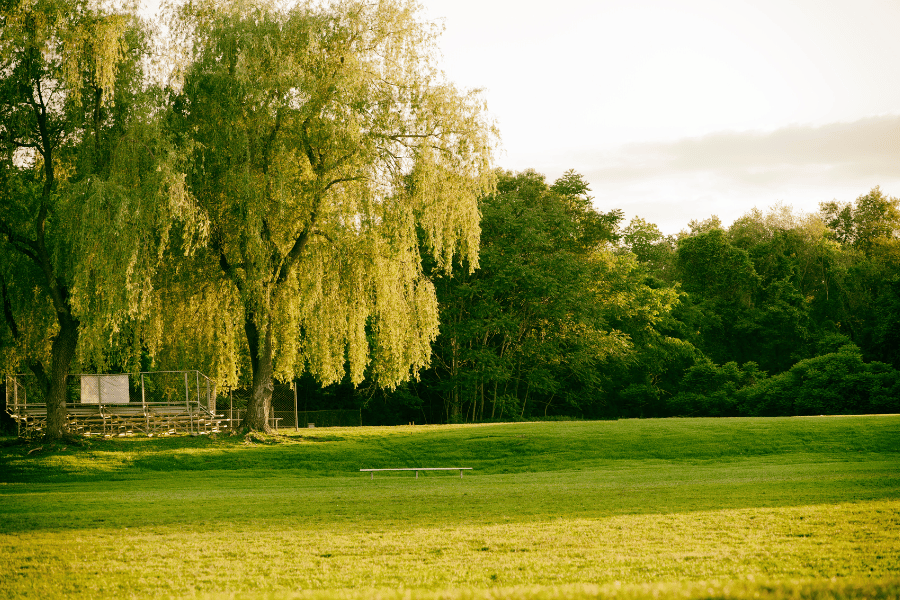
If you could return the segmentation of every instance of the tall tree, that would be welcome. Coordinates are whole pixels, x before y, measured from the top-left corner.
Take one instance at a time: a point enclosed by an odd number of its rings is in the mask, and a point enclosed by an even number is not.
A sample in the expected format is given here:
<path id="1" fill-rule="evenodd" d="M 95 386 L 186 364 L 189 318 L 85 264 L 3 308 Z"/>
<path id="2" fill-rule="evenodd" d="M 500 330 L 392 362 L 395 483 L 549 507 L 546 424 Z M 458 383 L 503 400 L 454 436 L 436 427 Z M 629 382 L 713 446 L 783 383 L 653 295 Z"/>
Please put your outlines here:
<path id="1" fill-rule="evenodd" d="M 876 186 L 868 193 L 860 196 L 852 203 L 829 202 L 820 204 L 820 215 L 827 225 L 830 233 L 840 244 L 829 272 L 832 291 L 827 305 L 830 319 L 843 325 L 843 329 L 862 350 L 868 358 L 896 362 L 896 352 L 889 340 L 900 316 L 896 311 L 896 288 L 893 284 L 900 276 L 900 199 L 887 196 Z"/>
<path id="2" fill-rule="evenodd" d="M 174 30 L 183 33 L 190 60 L 172 110 L 171 125 L 192 153 L 187 182 L 210 224 L 210 244 L 192 259 L 190 269 L 172 267 L 173 278 L 190 271 L 193 283 L 184 286 L 181 300 L 190 307 L 172 327 L 192 328 L 216 359 L 215 371 L 233 377 L 243 360 L 249 363 L 253 386 L 245 427 L 268 431 L 273 378 L 288 380 L 308 370 L 323 383 L 342 380 L 346 368 L 356 384 L 368 373 L 380 386 L 395 386 L 427 364 L 438 325 L 434 286 L 422 271 L 419 238 L 440 269 L 450 269 L 457 251 L 477 266 L 479 226 L 478 197 L 491 189 L 494 134 L 477 93 L 461 93 L 445 81 L 433 61 L 437 29 L 418 19 L 416 4 L 403 0 L 343 1 L 324 6 L 309 1 L 281 11 L 266 3 L 206 1 L 187 5 L 178 15 Z"/>
<path id="3" fill-rule="evenodd" d="M 621 212 L 600 213 L 593 208 L 584 179 L 570 171 L 550 187 L 542 175 L 529 170 L 519 173 L 499 172 L 496 192 L 482 199 L 482 248 L 479 271 L 459 274 L 437 280 L 441 311 L 441 335 L 436 344 L 434 365 L 423 378 L 441 396 L 443 420 L 474 420 L 542 414 L 595 414 L 603 399 L 601 364 L 605 361 L 621 360 L 630 353 L 630 339 L 610 322 L 621 321 L 622 313 L 630 313 L 636 321 L 656 311 L 665 312 L 676 297 L 667 290 L 658 292 L 643 285 L 633 258 L 616 255 L 610 243 L 615 238 Z"/>
<path id="4" fill-rule="evenodd" d="M 646 266 L 652 276 L 666 282 L 673 282 L 675 275 L 674 267 L 676 252 L 674 236 L 665 236 L 655 224 L 646 221 L 639 217 L 634 217 L 622 231 L 620 242 L 621 248 L 634 254 L 637 259 Z"/>
<path id="5" fill-rule="evenodd" d="M 106 10 L 81 0 L 13 0 L 0 5 L 0 220 L 0 297 L 4 326 L 2 360 L 10 371 L 24 365 L 35 373 L 47 403 L 47 438 L 63 436 L 65 423 L 65 380 L 76 357 L 102 362 L 107 346 L 125 321 L 138 319 L 146 307 L 154 261 L 167 245 L 172 215 L 189 210 L 177 178 L 165 160 L 168 154 L 151 117 L 156 109 L 145 89 L 143 67 L 149 41 L 139 21 L 127 11 Z"/>
<path id="6" fill-rule="evenodd" d="M 869 255 L 880 240 L 895 239 L 900 231 L 900 199 L 886 196 L 877 185 L 867 194 L 859 196 L 853 203 L 844 203 L 836 201 L 824 202 L 819 205 L 822 217 L 839 242 L 856 247 Z"/>

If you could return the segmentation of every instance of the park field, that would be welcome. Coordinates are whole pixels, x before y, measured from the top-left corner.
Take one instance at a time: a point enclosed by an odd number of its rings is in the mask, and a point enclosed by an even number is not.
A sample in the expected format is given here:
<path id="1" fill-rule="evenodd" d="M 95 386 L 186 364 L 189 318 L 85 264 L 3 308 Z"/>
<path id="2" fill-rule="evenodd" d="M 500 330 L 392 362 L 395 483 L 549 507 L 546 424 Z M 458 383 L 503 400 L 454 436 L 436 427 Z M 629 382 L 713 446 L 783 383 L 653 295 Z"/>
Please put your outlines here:
<path id="1" fill-rule="evenodd" d="M 390 600 L 500 600 L 618 598 L 900 598 L 900 416 L 638 420 L 302 430 L 277 436 L 221 436 L 95 439 L 49 447 L 7 440 L 0 450 L 0 598 L 200 598 Z M 461 479 L 458 472 L 360 474 L 359 468 L 420 467 L 473 467 Z"/>

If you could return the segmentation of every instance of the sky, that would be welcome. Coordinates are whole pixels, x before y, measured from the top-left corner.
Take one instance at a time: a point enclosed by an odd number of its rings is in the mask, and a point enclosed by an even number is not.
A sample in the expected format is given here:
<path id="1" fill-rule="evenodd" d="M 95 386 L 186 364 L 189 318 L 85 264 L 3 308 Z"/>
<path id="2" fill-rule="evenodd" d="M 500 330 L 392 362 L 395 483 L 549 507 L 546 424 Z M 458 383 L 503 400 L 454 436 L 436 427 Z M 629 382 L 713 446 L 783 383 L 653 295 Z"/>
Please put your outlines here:
<path id="1" fill-rule="evenodd" d="M 623 209 L 627 219 L 638 215 L 670 234 L 686 228 L 689 221 L 717 215 L 726 225 L 755 207 L 765 210 L 777 204 L 812 213 L 823 200 L 852 201 L 878 184 L 890 196 L 900 195 L 900 0 L 555 0 L 548 2 L 500 0 L 420 0 L 428 20 L 442 20 L 445 30 L 440 43 L 446 76 L 461 88 L 481 88 L 502 137 L 497 165 L 508 170 L 535 169 L 551 182 L 571 168 L 588 179 L 597 210 Z"/>
<path id="2" fill-rule="evenodd" d="M 622 209 L 627 219 L 640 216 L 670 235 L 687 228 L 689 221 L 718 216 L 726 226 L 755 207 L 764 210 L 779 204 L 803 212 L 815 212 L 822 201 L 850 202 L 877 186 L 890 196 L 900 195 L 900 0 L 450 0 L 421 0 L 424 19 L 443 23 L 442 64 L 448 79 L 463 89 L 480 88 L 502 136 L 496 165 L 508 170 L 535 169 L 551 182 L 572 168 L 589 182 L 597 210 Z M 160 0 L 143 0 L 152 7 Z"/>

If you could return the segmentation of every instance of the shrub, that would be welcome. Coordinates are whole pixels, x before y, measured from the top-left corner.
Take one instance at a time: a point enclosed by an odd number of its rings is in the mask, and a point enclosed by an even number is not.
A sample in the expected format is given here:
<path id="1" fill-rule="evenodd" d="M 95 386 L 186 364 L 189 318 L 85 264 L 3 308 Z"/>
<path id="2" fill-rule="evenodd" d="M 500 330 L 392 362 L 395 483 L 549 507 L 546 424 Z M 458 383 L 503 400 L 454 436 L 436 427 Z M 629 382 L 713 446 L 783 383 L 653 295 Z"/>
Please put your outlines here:
<path id="1" fill-rule="evenodd" d="M 859 348 L 851 343 L 843 346 L 837 351 L 798 362 L 788 371 L 761 382 L 746 391 L 742 408 L 746 414 L 764 416 L 867 413 L 878 412 L 896 412 L 900 407 L 900 372 L 883 363 L 865 363 Z"/>
<path id="2" fill-rule="evenodd" d="M 719 366 L 708 360 L 694 365 L 686 371 L 681 383 L 681 390 L 667 403 L 670 414 L 678 416 L 738 416 L 744 389 L 766 378 L 766 373 L 760 370 L 755 362 L 747 362 L 742 367 L 733 361 Z"/>

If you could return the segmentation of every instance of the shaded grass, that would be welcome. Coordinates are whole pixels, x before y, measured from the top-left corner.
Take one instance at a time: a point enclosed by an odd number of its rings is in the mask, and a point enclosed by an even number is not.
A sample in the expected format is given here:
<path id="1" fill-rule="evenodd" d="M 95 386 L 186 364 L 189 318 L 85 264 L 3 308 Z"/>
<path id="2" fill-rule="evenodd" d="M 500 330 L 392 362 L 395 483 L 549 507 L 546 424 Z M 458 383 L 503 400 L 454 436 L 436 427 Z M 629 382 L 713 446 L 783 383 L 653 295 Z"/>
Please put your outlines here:
<path id="1" fill-rule="evenodd" d="M 850 417 L 811 419 L 713 419 L 399 428 L 331 429 L 278 438 L 275 444 L 246 444 L 238 438 L 119 439 L 28 453 L 30 447 L 6 446 L 0 455 L 0 597 L 378 597 L 393 598 L 391 590 L 407 589 L 412 597 L 473 598 L 641 597 L 656 594 L 681 597 L 897 597 L 900 559 L 900 417 Z M 462 480 L 455 474 L 378 474 L 373 481 L 359 467 L 475 466 Z"/>
<path id="2" fill-rule="evenodd" d="M 219 471 L 158 474 L 154 477 L 102 482 L 11 484 L 0 487 L 3 503 L 0 513 L 0 533 L 22 533 L 38 530 L 70 530 L 100 527 L 139 527 L 147 523 L 191 526 L 208 522 L 237 522 L 245 521 L 300 524 L 333 522 L 340 526 L 363 527 L 373 523 L 382 528 L 411 523 L 421 527 L 456 523 L 539 522 L 560 518 L 601 518 L 619 515 L 682 513 L 726 509 L 799 506 L 900 498 L 900 474 L 897 461 L 762 463 L 747 459 L 728 463 L 689 466 L 634 461 L 589 471 L 485 475 L 475 474 L 464 477 L 431 474 L 416 480 L 412 474 L 376 477 L 373 481 L 366 476 L 310 478 L 297 471 L 263 474 Z"/>
<path id="3" fill-rule="evenodd" d="M 746 458 L 772 458 L 778 461 L 797 455 L 832 461 L 860 460 L 871 454 L 900 455 L 900 416 L 875 417 L 686 419 L 500 424 L 477 426 L 442 426 L 339 428 L 319 430 L 284 431 L 275 444 L 245 443 L 244 438 L 224 437 L 119 438 L 87 440 L 84 447 L 67 446 L 25 456 L 33 447 L 7 447 L 0 455 L 0 481 L 61 481 L 113 479 L 117 477 L 140 477 L 146 472 L 204 471 L 215 470 L 267 472 L 297 469 L 312 477 L 340 476 L 365 467 L 470 466 L 484 474 L 583 470 L 624 460 L 657 460 L 696 464 Z"/>

